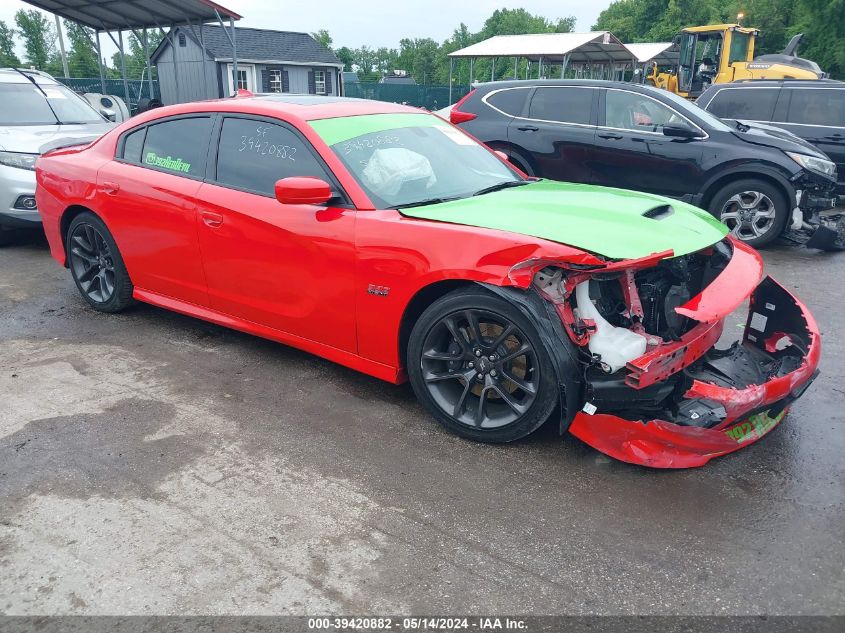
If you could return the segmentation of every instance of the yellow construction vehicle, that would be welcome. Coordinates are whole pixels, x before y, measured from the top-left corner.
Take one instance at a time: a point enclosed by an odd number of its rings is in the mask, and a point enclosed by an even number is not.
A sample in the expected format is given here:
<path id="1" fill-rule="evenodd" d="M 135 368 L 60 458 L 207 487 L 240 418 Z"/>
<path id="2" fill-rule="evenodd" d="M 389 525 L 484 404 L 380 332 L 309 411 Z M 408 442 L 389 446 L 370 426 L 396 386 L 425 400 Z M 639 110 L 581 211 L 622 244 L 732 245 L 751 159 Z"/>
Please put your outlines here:
<path id="1" fill-rule="evenodd" d="M 820 79 L 826 76 L 815 62 L 795 56 L 802 34 L 795 35 L 782 53 L 764 55 L 754 58 L 754 51 L 759 29 L 744 27 L 738 24 L 721 24 L 686 28 L 674 39 L 680 55 L 678 65 L 665 72 L 659 72 L 657 64 L 653 64 L 650 72 L 645 78 L 646 82 L 675 93 L 686 98 L 694 99 L 710 85 L 748 79 Z"/>

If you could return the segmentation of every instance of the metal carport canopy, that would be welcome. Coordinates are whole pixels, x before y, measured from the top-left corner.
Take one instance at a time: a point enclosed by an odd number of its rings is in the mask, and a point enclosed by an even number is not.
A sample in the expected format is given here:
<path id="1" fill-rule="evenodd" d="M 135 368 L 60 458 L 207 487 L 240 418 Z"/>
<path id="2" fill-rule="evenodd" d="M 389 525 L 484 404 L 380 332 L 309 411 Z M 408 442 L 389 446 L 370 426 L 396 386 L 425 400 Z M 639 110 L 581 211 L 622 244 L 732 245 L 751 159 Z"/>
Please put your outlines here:
<path id="1" fill-rule="evenodd" d="M 174 23 L 218 21 L 219 17 L 223 17 L 238 20 L 242 17 L 234 12 L 209 0 L 180 0 L 176 2 L 165 0 L 23 0 L 29 4 L 99 31 L 113 31 L 149 28 L 170 25 Z"/>
<path id="2" fill-rule="evenodd" d="M 637 63 L 646 63 L 654 61 L 661 65 L 668 65 L 677 63 L 679 58 L 679 51 L 675 49 L 673 42 L 648 42 L 646 43 L 631 43 L 625 44 L 626 48 L 634 55 Z"/>
<path id="3" fill-rule="evenodd" d="M 565 57 L 568 62 L 579 63 L 599 62 L 604 63 L 631 62 L 635 57 L 618 38 L 608 31 L 598 31 L 585 33 L 549 33 L 518 35 L 504 35 L 496 36 L 449 54 L 450 58 L 518 57 L 534 60 L 541 59 L 554 62 L 563 62 Z"/>
<path id="4" fill-rule="evenodd" d="M 232 34 L 226 34 L 232 46 L 234 75 L 238 77 L 237 52 L 235 36 L 234 21 L 241 19 L 240 15 L 210 0 L 179 0 L 175 2 L 168 0 L 23 0 L 29 4 L 52 13 L 56 16 L 57 29 L 60 35 L 59 16 L 95 30 L 101 89 L 105 92 L 105 84 L 100 32 L 107 33 L 120 52 L 121 68 L 126 104 L 130 103 L 122 35 L 123 31 L 132 31 L 143 44 L 151 96 L 153 96 L 153 84 L 146 29 L 172 27 L 177 24 L 191 25 L 217 21 L 223 26 L 224 17 L 229 19 Z M 118 32 L 118 40 L 111 35 L 111 31 Z M 62 55 L 64 59 L 64 49 L 62 44 Z M 142 35 L 137 32 L 143 30 Z"/>

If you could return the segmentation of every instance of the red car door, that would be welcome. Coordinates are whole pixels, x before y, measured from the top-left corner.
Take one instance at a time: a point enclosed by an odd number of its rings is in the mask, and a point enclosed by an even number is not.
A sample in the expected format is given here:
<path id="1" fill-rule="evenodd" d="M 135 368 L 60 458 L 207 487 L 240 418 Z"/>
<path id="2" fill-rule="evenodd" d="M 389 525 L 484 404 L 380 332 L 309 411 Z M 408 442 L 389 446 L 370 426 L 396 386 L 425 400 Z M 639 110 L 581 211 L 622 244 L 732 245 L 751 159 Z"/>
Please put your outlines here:
<path id="1" fill-rule="evenodd" d="M 219 312 L 350 352 L 356 352 L 355 322 L 353 294 L 354 272 L 354 232 L 355 210 L 338 199 L 337 206 L 283 205 L 275 199 L 274 188 L 276 180 L 291 176 L 311 176 L 321 178 L 338 187 L 310 143 L 293 128 L 279 121 L 228 115 L 221 120 L 216 154 L 208 182 L 201 186 L 198 196 L 199 236 L 211 307 Z"/>
<path id="2" fill-rule="evenodd" d="M 105 219 L 117 242 L 134 285 L 138 288 L 202 306 L 208 306 L 206 285 L 199 248 L 196 218 L 196 196 L 206 169 L 206 161 L 212 126 L 212 116 L 191 116 L 167 120 L 131 131 L 119 140 L 116 159 L 106 164 L 98 171 L 98 183 Z"/>

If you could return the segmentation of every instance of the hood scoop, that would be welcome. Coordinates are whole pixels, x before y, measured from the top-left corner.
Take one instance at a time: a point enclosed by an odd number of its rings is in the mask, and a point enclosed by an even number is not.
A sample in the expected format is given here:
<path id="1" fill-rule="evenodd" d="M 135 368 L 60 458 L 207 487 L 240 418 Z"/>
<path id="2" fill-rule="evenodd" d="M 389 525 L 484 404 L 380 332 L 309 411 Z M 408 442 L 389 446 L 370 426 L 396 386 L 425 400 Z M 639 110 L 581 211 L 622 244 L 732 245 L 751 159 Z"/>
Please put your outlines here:
<path id="1" fill-rule="evenodd" d="M 667 218 L 674 214 L 674 210 L 672 206 L 668 205 L 663 205 L 661 206 L 657 206 L 642 213 L 642 216 L 648 218 L 659 221 Z"/>

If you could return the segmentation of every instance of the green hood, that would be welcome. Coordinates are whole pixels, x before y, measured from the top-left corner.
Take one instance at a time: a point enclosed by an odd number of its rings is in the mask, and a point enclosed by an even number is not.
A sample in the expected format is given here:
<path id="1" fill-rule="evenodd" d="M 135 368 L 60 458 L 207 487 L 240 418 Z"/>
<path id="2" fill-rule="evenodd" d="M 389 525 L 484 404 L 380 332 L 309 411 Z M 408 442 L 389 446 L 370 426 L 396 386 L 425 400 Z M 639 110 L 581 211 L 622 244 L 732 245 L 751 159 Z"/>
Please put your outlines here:
<path id="1" fill-rule="evenodd" d="M 542 181 L 469 198 L 400 210 L 404 216 L 513 232 L 557 242 L 615 259 L 633 259 L 672 249 L 676 256 L 694 252 L 716 243 L 726 235 L 727 228 L 706 212 L 688 204 L 654 195 L 604 187 L 547 181 Z M 644 213 L 670 205 L 672 210 L 647 217 Z"/>

